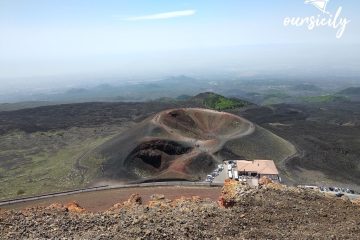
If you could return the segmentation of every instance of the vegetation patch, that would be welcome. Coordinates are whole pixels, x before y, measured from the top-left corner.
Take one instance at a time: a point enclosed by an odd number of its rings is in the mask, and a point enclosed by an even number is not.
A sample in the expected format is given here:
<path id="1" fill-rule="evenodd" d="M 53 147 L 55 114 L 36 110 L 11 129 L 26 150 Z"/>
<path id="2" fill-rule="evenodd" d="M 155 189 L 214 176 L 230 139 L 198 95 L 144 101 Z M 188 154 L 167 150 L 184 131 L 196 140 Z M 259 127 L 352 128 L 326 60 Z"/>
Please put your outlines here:
<path id="1" fill-rule="evenodd" d="M 202 103 L 205 107 L 220 111 L 224 110 L 237 108 L 242 107 L 243 107 L 249 104 L 248 102 L 239 99 L 233 98 L 227 98 L 223 96 L 210 92 L 206 92 L 208 93 L 203 93 L 196 96 L 193 99 L 197 100 L 202 102 Z"/>

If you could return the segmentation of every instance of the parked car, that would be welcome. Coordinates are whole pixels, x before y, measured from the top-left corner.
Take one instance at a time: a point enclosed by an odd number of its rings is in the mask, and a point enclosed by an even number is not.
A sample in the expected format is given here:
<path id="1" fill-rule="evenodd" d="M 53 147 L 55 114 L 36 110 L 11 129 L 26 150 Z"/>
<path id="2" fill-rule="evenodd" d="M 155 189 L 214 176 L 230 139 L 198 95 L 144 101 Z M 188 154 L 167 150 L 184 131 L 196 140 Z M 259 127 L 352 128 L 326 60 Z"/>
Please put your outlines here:
<path id="1" fill-rule="evenodd" d="M 336 197 L 341 197 L 345 195 L 342 193 L 336 193 Z"/>
<path id="2" fill-rule="evenodd" d="M 236 171 L 234 171 L 234 179 L 238 180 L 239 179 L 238 172 Z"/>

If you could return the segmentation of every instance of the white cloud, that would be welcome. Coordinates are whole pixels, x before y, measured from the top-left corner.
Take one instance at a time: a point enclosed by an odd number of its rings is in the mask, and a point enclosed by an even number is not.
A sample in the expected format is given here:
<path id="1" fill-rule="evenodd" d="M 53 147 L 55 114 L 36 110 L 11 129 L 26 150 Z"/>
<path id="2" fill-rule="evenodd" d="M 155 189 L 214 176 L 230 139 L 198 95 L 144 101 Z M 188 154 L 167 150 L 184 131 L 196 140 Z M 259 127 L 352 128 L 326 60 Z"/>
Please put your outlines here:
<path id="1" fill-rule="evenodd" d="M 139 16 L 131 17 L 124 19 L 127 21 L 133 21 L 150 20 L 167 19 L 171 18 L 180 17 L 191 16 L 195 14 L 197 12 L 194 10 L 184 10 L 182 11 L 177 11 L 161 13 L 149 15 Z"/>

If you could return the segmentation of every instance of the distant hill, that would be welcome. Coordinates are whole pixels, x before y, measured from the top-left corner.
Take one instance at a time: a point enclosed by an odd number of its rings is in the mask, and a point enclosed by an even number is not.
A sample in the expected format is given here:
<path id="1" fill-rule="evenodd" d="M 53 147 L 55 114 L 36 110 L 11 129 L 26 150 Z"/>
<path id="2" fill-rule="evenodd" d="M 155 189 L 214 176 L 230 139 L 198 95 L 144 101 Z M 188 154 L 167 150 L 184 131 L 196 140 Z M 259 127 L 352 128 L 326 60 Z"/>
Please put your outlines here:
<path id="1" fill-rule="evenodd" d="M 351 88 L 347 88 L 339 92 L 338 94 L 349 95 L 360 95 L 360 87 L 349 87 Z"/>
<path id="2" fill-rule="evenodd" d="M 347 88 L 339 92 L 339 94 L 347 94 L 356 95 L 360 95 L 360 87 L 349 87 L 351 88 Z"/>
<path id="3" fill-rule="evenodd" d="M 340 102 L 349 101 L 347 100 L 349 99 L 344 96 L 335 95 L 329 94 L 330 95 L 314 96 L 308 97 L 304 97 L 303 100 L 308 103 L 327 103 L 336 102 Z"/>
<path id="4" fill-rule="evenodd" d="M 360 101 L 360 87 L 349 87 L 351 88 L 347 88 L 337 93 L 337 95 L 341 96 L 346 97 L 350 100 L 353 101 Z"/>
<path id="5" fill-rule="evenodd" d="M 226 110 L 230 109 L 239 108 L 252 104 L 250 102 L 236 98 L 232 97 L 233 98 L 228 98 L 218 94 L 211 92 L 204 92 L 194 96 L 186 95 L 181 95 L 175 98 L 168 97 L 164 97 L 160 98 L 154 100 L 154 102 L 164 102 L 171 103 L 186 104 L 193 107 L 204 107 L 209 108 L 215 110 Z"/>
<path id="6" fill-rule="evenodd" d="M 243 107 L 249 105 L 250 105 L 250 103 L 246 101 L 235 98 L 227 98 L 221 95 L 211 92 L 204 92 L 206 93 L 201 93 L 197 95 L 190 99 L 192 100 L 200 102 L 206 107 L 217 110 L 225 110 L 239 107 Z"/>
<path id="7" fill-rule="evenodd" d="M 11 111 L 23 109 L 32 108 L 43 106 L 56 105 L 61 104 L 60 102 L 56 102 L 38 101 L 31 101 L 27 102 L 9 103 L 0 103 L 0 112 L 3 111 Z"/>

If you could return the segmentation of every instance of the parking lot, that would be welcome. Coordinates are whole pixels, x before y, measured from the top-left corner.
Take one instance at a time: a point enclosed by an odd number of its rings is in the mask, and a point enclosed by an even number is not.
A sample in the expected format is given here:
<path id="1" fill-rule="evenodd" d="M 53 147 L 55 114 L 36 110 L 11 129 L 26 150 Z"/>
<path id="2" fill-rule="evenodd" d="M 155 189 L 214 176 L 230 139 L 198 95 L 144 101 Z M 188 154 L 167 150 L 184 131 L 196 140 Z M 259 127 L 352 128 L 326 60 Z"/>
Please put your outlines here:
<path id="1" fill-rule="evenodd" d="M 350 200 L 356 199 L 360 197 L 360 195 L 356 192 L 353 190 L 348 188 L 334 187 L 330 187 L 311 185 L 298 185 L 299 188 L 311 189 L 314 190 L 329 194 L 335 195 L 339 197 L 343 196 L 344 195 L 350 198 Z"/>
<path id="2" fill-rule="evenodd" d="M 224 167 L 225 168 L 221 171 L 219 173 L 213 180 L 214 183 L 224 183 L 225 179 L 229 178 L 228 177 L 226 168 Z"/>
<path id="3" fill-rule="evenodd" d="M 350 198 L 350 200 L 356 199 L 360 197 L 354 190 L 341 188 L 337 187 L 319 187 L 319 191 L 321 192 L 333 194 L 340 197 L 343 195 L 344 195 Z"/>
<path id="4" fill-rule="evenodd" d="M 228 173 L 228 166 L 227 162 L 224 162 L 224 164 L 220 164 L 223 166 L 218 165 L 218 167 L 210 174 L 208 176 L 206 181 L 208 182 L 217 183 L 224 183 L 225 179 L 229 178 Z M 211 174 L 211 178 L 210 176 Z"/>

